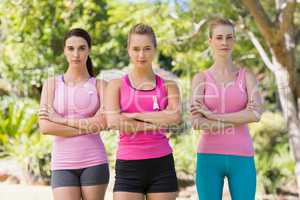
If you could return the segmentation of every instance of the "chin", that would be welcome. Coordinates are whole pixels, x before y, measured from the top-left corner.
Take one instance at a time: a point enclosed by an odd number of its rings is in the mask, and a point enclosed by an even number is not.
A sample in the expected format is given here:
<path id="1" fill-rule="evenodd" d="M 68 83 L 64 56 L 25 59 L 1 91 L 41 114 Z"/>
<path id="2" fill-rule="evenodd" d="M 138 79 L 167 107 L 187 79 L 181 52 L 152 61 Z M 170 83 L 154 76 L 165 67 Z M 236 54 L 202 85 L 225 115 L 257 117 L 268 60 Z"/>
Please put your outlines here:
<path id="1" fill-rule="evenodd" d="M 148 64 L 149 63 L 142 63 L 144 64 L 138 63 L 136 63 L 135 66 L 139 68 L 147 68 Z"/>
<path id="2" fill-rule="evenodd" d="M 231 51 L 223 52 L 225 51 L 221 52 L 218 52 L 217 55 L 222 57 L 226 57 L 231 56 Z"/>

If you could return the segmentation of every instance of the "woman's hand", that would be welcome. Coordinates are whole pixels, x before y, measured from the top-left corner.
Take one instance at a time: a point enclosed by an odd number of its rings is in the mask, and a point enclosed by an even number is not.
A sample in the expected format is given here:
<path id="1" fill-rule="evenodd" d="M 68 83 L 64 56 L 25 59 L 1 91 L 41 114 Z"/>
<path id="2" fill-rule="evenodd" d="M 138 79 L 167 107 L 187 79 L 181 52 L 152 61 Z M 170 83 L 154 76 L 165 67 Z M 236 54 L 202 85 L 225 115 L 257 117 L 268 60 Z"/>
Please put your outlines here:
<path id="1" fill-rule="evenodd" d="M 67 119 L 62 117 L 58 114 L 56 112 L 52 106 L 46 105 L 44 106 L 46 107 L 42 107 L 39 112 L 39 118 L 42 119 L 43 119 L 54 122 L 55 123 L 65 124 Z"/>
<path id="2" fill-rule="evenodd" d="M 132 119 L 136 119 L 137 118 L 137 114 L 139 113 L 124 113 L 126 112 L 122 113 L 122 115 L 128 118 Z"/>
<path id="3" fill-rule="evenodd" d="M 195 103 L 191 105 L 191 111 L 192 115 L 202 114 L 204 116 L 208 119 L 213 119 L 214 113 L 207 108 L 200 100 L 196 100 L 196 102 Z"/>
<path id="4" fill-rule="evenodd" d="M 252 111 L 256 118 L 259 119 L 261 114 L 258 107 L 260 106 L 252 100 L 250 101 L 249 101 L 246 108 L 248 111 Z"/>

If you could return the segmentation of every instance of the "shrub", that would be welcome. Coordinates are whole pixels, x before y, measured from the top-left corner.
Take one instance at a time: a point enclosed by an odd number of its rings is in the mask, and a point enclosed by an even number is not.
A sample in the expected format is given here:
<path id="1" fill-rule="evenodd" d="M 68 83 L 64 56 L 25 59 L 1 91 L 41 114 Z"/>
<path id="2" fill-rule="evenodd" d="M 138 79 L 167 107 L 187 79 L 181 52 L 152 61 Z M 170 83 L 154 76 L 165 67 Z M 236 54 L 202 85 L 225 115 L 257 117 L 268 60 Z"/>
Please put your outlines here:
<path id="1" fill-rule="evenodd" d="M 25 172 L 25 177 L 29 178 L 29 182 L 32 177 L 36 179 L 44 179 L 44 181 L 49 181 L 50 169 L 51 143 L 48 137 L 42 136 L 38 131 L 38 115 L 37 117 L 38 106 L 37 102 L 31 100 L 26 98 L 20 99 L 9 97 L 5 97 L 0 100 L 2 107 L 0 110 L 0 145 L 1 143 L 0 154 L 1 158 L 9 157 L 17 160 L 17 161 Z"/>

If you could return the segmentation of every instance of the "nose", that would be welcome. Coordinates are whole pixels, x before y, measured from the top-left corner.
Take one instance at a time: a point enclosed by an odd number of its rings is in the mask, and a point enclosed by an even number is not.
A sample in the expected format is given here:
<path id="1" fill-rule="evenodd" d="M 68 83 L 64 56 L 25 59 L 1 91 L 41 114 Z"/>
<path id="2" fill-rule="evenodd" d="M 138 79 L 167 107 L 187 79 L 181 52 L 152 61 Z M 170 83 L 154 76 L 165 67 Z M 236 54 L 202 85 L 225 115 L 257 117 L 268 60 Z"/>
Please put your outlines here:
<path id="1" fill-rule="evenodd" d="M 223 38 L 222 40 L 222 44 L 225 45 L 227 44 L 227 42 L 226 38 Z"/>
<path id="2" fill-rule="evenodd" d="M 138 57 L 140 58 L 144 58 L 144 51 L 142 50 L 140 51 L 139 52 Z"/>
<path id="3" fill-rule="evenodd" d="M 79 55 L 79 52 L 76 48 L 73 52 L 73 56 L 76 57 L 80 56 Z"/>

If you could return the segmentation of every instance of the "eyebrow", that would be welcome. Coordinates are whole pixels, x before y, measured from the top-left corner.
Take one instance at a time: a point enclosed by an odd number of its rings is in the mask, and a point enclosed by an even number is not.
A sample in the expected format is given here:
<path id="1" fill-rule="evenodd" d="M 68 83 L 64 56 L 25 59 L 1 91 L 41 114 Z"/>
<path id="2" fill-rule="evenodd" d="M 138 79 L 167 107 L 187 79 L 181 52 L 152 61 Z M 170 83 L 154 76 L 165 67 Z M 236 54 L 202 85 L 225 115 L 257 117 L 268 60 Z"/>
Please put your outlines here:
<path id="1" fill-rule="evenodd" d="M 232 36 L 234 34 L 226 34 L 226 36 Z M 221 34 L 217 34 L 219 35 L 215 35 L 218 36 L 224 36 Z"/>
<path id="2" fill-rule="evenodd" d="M 78 47 L 87 47 L 87 45 L 81 45 Z M 72 45 L 67 45 L 67 47 L 75 47 Z"/>
<path id="3" fill-rule="evenodd" d="M 133 46 L 133 48 L 140 48 L 140 46 Z M 151 47 L 151 45 L 146 45 L 148 46 L 144 46 L 143 48 L 147 47 Z"/>

